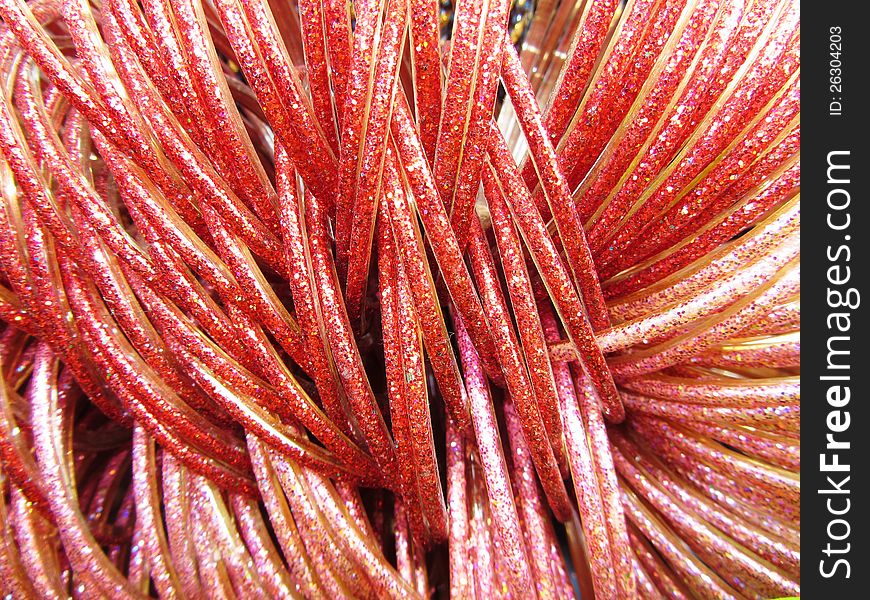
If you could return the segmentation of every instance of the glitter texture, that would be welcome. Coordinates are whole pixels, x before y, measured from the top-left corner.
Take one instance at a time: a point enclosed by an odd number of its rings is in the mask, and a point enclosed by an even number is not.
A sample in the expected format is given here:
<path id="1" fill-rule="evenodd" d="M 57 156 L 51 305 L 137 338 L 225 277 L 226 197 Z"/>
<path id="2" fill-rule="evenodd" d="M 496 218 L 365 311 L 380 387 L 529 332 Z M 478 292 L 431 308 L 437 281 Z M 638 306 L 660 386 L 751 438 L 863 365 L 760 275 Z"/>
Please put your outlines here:
<path id="1" fill-rule="evenodd" d="M 0 592 L 4 597 L 137 598 L 754 598 L 800 596 L 800 15 L 795 0 L 558 1 L 272 0 L 0 0 Z"/>

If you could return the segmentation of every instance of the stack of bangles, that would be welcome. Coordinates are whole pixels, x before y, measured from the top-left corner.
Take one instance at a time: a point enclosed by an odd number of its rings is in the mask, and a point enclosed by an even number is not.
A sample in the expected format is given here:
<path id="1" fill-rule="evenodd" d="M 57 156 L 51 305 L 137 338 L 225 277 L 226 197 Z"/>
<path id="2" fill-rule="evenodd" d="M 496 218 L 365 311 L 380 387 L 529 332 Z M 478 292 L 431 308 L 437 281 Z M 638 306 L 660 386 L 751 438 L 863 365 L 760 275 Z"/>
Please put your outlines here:
<path id="1" fill-rule="evenodd" d="M 606 599 L 771 598 L 800 595 L 800 251 L 800 24 L 798 0 L 0 0 L 0 594 L 10 598 L 301 598 Z"/>

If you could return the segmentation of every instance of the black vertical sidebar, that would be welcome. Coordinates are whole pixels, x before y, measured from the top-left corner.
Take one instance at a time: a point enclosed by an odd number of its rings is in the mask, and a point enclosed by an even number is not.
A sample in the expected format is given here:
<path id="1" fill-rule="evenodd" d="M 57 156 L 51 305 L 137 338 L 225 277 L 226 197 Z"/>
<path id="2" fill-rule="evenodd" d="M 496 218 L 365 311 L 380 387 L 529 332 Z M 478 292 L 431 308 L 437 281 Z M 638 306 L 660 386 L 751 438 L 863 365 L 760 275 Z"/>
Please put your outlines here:
<path id="1" fill-rule="evenodd" d="M 865 31 L 858 2 L 803 2 L 802 7 L 802 103 L 801 114 L 802 142 L 801 160 L 802 186 L 802 326 L 801 531 L 802 591 L 805 598 L 849 598 L 868 597 L 870 586 L 870 537 L 866 528 L 870 479 L 870 418 L 868 406 L 870 363 L 868 324 L 870 309 L 870 217 L 866 208 L 870 166 L 868 162 L 867 125 L 868 100 L 867 63 L 870 58 L 870 30 Z"/>

